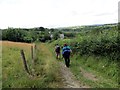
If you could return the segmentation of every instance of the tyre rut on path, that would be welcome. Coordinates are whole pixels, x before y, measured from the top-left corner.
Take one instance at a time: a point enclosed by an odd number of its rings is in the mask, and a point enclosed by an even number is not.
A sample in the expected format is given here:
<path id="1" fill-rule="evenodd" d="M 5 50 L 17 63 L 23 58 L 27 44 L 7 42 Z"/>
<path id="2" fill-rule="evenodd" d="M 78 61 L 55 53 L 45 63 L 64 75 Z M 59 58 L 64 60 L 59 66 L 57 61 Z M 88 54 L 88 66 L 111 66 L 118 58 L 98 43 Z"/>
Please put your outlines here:
<path id="1" fill-rule="evenodd" d="M 73 74 L 70 70 L 70 68 L 67 68 L 64 63 L 60 62 L 59 63 L 60 67 L 60 71 L 62 75 L 63 79 L 64 80 L 62 80 L 64 84 L 64 88 L 90 88 L 88 86 L 84 86 L 84 85 L 80 83 L 81 82 L 76 80 L 74 75 Z"/>

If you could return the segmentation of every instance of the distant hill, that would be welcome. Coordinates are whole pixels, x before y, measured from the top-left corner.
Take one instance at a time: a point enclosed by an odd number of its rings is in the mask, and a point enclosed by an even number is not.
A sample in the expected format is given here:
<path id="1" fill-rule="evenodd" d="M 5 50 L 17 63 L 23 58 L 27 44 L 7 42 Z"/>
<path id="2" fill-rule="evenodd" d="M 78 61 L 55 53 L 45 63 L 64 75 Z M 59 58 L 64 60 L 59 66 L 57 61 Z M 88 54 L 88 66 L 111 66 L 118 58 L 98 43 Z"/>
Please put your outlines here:
<path id="1" fill-rule="evenodd" d="M 113 26 L 117 26 L 119 24 L 117 23 L 111 23 L 109 24 L 100 24 L 88 25 L 76 26 L 64 27 L 56 28 L 59 29 L 79 29 L 87 27 L 92 27 L 105 26 L 111 26 L 109 27 Z"/>

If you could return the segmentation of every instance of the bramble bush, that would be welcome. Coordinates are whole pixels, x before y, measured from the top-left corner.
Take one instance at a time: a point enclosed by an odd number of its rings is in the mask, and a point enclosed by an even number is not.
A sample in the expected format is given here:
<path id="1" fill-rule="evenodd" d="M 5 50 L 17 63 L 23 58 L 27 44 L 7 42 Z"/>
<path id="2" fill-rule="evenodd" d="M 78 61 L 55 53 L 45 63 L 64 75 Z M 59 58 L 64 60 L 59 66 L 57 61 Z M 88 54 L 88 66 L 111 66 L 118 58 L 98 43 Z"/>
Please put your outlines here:
<path id="1" fill-rule="evenodd" d="M 120 40 L 117 33 L 117 30 L 112 30 L 110 31 L 111 30 L 107 31 L 107 34 L 109 35 L 104 35 L 104 31 L 101 36 L 101 34 L 96 35 L 98 36 L 90 34 L 92 35 L 90 37 L 89 34 L 91 33 L 88 33 L 88 36 L 84 37 L 86 36 L 82 36 L 82 40 L 80 42 L 78 41 L 71 44 L 73 48 L 73 50 L 75 53 L 79 53 L 80 55 L 84 55 L 91 54 L 95 55 L 108 56 L 112 59 L 116 59 L 116 60 L 120 58 L 120 54 L 119 56 L 120 50 L 119 52 L 120 48 Z M 113 35 L 110 34 L 112 33 Z M 105 32 L 106 34 L 106 31 Z"/>

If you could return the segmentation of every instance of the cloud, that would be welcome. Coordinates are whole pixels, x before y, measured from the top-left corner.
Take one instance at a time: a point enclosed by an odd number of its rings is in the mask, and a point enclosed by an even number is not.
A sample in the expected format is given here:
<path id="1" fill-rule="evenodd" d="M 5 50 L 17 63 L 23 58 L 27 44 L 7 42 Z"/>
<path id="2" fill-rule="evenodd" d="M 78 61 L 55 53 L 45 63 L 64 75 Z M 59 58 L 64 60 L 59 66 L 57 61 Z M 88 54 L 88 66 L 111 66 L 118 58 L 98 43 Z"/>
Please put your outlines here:
<path id="1" fill-rule="evenodd" d="M 120 2 L 119 0 L 118 7 L 118 22 L 120 22 Z"/>
<path id="2" fill-rule="evenodd" d="M 101 13 L 99 14 L 94 15 L 97 16 L 101 16 L 110 15 L 114 13 Z"/>
<path id="3" fill-rule="evenodd" d="M 48 27 L 59 27 L 66 26 L 83 25 L 87 24 L 104 23 L 108 23 L 117 22 L 117 13 L 118 9 L 117 4 L 118 6 L 118 0 L 0 0 L 0 9 L 1 13 L 0 20 L 0 28 L 7 28 L 8 26 L 13 27 L 37 27 L 41 26 Z"/>

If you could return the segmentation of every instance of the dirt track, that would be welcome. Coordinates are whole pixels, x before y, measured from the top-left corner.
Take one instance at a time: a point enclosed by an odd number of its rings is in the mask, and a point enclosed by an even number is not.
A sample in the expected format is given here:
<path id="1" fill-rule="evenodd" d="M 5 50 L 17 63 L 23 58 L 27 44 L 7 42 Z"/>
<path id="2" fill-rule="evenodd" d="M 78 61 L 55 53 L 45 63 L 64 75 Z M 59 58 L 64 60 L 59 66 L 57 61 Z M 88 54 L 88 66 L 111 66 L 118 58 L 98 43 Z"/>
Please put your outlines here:
<path id="1" fill-rule="evenodd" d="M 61 68 L 60 69 L 63 79 L 64 80 L 62 80 L 64 84 L 64 88 L 90 88 L 87 86 L 85 86 L 83 85 L 79 83 L 81 82 L 76 80 L 74 75 L 73 74 L 70 70 L 70 69 L 65 66 L 64 63 L 60 62 L 59 63 L 59 64 Z"/>
<path id="2" fill-rule="evenodd" d="M 61 79 L 62 83 L 63 86 L 59 88 L 90 88 L 87 86 L 83 85 L 80 81 L 76 80 L 74 75 L 73 74 L 70 70 L 70 68 L 67 68 L 64 63 L 64 61 L 58 61 L 58 62 L 60 66 L 60 73 L 62 80 Z M 49 47 L 45 47 L 48 45 L 42 44 L 41 45 L 42 49 L 41 47 L 42 52 L 46 55 L 44 56 L 47 56 L 47 58 L 52 59 L 54 59 L 55 56 L 53 55 L 52 54 L 48 48 Z M 82 70 L 83 72 L 83 74 L 85 74 L 84 70 Z M 55 58 L 55 63 L 57 61 Z M 87 75 L 89 76 L 88 73 Z"/>

